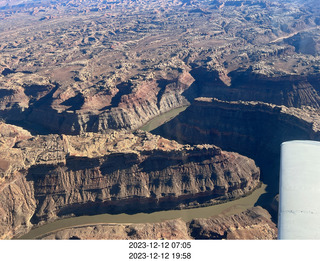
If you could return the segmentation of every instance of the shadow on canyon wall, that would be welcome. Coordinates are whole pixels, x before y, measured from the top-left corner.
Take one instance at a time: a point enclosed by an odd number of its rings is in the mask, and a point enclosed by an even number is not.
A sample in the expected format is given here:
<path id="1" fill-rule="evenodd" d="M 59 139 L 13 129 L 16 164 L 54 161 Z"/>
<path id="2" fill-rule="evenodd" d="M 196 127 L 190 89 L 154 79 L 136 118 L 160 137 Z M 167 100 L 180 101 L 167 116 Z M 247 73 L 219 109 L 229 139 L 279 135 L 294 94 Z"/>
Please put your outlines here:
<path id="1" fill-rule="evenodd" d="M 227 151 L 234 151 L 254 159 L 256 163 L 261 169 L 261 179 L 267 186 L 268 193 L 261 196 L 256 205 L 260 205 L 270 210 L 270 203 L 279 190 L 280 148 L 281 143 L 290 140 L 304 140 L 317 139 L 313 133 L 311 124 L 304 123 L 294 116 L 282 114 L 280 107 L 242 102 L 225 102 L 229 101 L 258 101 L 291 107 L 311 106 L 318 109 L 320 103 L 319 94 L 320 86 L 317 80 L 320 76 L 306 77 L 290 77 L 270 78 L 254 75 L 249 69 L 245 71 L 236 71 L 229 74 L 232 80 L 230 87 L 221 81 L 217 72 L 210 72 L 200 67 L 190 72 L 196 80 L 184 94 L 192 104 L 175 118 L 151 132 L 169 139 L 173 139 L 184 144 L 202 144 L 206 143 L 216 145 Z M 218 98 L 225 101 L 212 100 L 212 102 L 202 102 L 193 99 L 201 96 Z"/>
<path id="2" fill-rule="evenodd" d="M 244 162 L 245 157 L 239 157 L 230 161 L 228 157 L 220 156 L 221 150 L 215 147 L 203 149 L 195 149 L 188 151 L 165 151 L 159 150 L 145 151 L 140 154 L 132 153 L 117 153 L 95 158 L 68 156 L 65 162 L 54 164 L 43 164 L 30 167 L 26 174 L 27 181 L 33 182 L 34 196 L 37 201 L 37 206 L 31 221 L 34 225 L 43 220 L 48 220 L 57 216 L 62 217 L 73 215 L 93 215 L 105 213 L 122 213 L 133 214 L 141 212 L 150 213 L 157 210 L 179 209 L 191 206 L 196 207 L 212 205 L 211 199 L 223 201 L 242 196 L 242 190 L 248 191 L 259 183 L 259 170 L 252 161 Z M 240 180 L 236 187 L 230 185 L 224 186 L 239 173 L 249 176 Z M 223 179 L 224 184 L 220 185 L 216 184 L 218 179 Z M 214 167 L 219 164 L 219 160 L 224 162 L 216 168 Z M 229 173 L 228 177 L 223 176 L 225 172 Z"/>
<path id="3" fill-rule="evenodd" d="M 267 103 L 271 103 L 277 105 L 284 105 L 288 107 L 293 107 L 310 106 L 316 108 L 320 108 L 320 74 L 305 76 L 307 75 L 291 75 L 267 77 L 269 76 L 254 73 L 253 68 L 243 69 L 239 69 L 230 72 L 227 76 L 231 82 L 229 87 L 222 79 L 225 77 L 219 75 L 219 71 L 210 71 L 203 67 L 195 67 L 189 72 L 196 81 L 182 94 L 190 101 L 198 97 L 211 97 L 227 101 L 259 101 Z"/>

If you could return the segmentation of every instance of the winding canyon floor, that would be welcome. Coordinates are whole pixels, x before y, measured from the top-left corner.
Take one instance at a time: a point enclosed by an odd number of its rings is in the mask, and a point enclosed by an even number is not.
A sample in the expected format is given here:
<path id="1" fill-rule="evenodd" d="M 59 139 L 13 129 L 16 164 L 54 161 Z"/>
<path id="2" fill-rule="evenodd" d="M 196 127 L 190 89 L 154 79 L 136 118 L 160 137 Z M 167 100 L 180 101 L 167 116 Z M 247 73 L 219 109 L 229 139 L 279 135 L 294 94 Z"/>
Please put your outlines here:
<path id="1" fill-rule="evenodd" d="M 0 4 L 0 238 L 99 239 L 275 239 L 277 235 L 277 199 L 279 180 L 280 143 L 290 140 L 320 140 L 320 7 L 317 0 L 140 0 L 92 0 L 84 1 L 62 0 L 3 0 Z M 114 218 L 123 224 L 114 224 Z"/>

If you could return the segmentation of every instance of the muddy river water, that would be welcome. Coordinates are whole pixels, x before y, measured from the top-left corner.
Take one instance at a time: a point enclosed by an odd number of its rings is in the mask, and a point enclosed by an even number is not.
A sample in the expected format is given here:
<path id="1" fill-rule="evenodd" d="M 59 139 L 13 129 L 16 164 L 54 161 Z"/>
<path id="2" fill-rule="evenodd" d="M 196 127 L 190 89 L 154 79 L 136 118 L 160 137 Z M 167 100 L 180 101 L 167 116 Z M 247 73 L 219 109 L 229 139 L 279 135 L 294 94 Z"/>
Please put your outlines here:
<path id="1" fill-rule="evenodd" d="M 174 109 L 173 109 L 156 117 L 152 119 L 139 129 L 141 129 L 145 131 L 151 131 L 175 117 L 182 112 L 188 108 L 188 106 L 184 106 Z"/>

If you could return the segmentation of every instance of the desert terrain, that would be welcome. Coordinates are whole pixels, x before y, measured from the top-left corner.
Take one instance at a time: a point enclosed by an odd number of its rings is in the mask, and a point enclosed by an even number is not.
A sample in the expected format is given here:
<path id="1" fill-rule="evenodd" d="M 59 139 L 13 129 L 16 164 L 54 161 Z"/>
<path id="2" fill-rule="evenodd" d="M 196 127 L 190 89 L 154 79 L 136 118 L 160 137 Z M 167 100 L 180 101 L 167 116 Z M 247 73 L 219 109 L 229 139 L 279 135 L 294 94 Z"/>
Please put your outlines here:
<path id="1" fill-rule="evenodd" d="M 53 0 L 31 1 L 5 0 L 0 3 L 0 239 L 19 238 L 33 229 L 58 220 L 86 215 L 150 212 L 177 209 L 199 208 L 232 201 L 249 195 L 265 183 L 267 193 L 257 201 L 254 207 L 238 213 L 193 219 L 187 222 L 181 219 L 135 224 L 90 224 L 49 231 L 40 238 L 53 239 L 250 239 L 275 239 L 277 235 L 277 199 L 279 180 L 280 143 L 294 139 L 320 140 L 320 6 L 316 0 L 135 0 L 91 0 L 85 1 Z"/>

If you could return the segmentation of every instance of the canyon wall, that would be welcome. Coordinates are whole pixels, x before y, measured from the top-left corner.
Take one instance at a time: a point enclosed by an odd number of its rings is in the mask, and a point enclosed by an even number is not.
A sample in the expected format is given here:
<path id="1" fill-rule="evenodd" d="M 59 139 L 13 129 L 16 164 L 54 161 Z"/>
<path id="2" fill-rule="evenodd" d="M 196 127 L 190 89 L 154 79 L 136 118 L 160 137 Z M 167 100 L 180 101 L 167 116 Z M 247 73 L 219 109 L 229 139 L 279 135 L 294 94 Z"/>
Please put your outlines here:
<path id="1" fill-rule="evenodd" d="M 36 133 L 46 134 L 51 133 L 77 134 L 89 132 L 107 133 L 111 131 L 120 129 L 135 130 L 147 123 L 151 119 L 173 109 L 187 105 L 198 97 L 212 97 L 228 101 L 258 101 L 291 107 L 301 108 L 305 106 L 320 108 L 320 81 L 319 74 L 301 75 L 286 74 L 282 75 L 267 75 L 263 66 L 258 73 L 251 67 L 245 70 L 239 69 L 230 72 L 226 71 L 210 70 L 205 67 L 193 65 L 195 67 L 181 72 L 173 71 L 159 78 L 151 80 L 129 80 L 102 92 L 99 88 L 92 88 L 84 93 L 67 88 L 42 77 L 29 76 L 29 84 L 21 83 L 20 78 L 27 77 L 21 73 L 10 75 L 2 78 L 9 78 L 15 84 L 5 89 L 1 89 L 3 93 L 0 98 L 0 116 L 9 122 L 22 125 Z M 231 84 L 227 84 L 225 77 L 229 79 Z"/>
<path id="2" fill-rule="evenodd" d="M 296 139 L 301 140 L 320 140 L 320 134 L 319 130 L 320 116 L 316 108 L 307 107 L 299 108 L 280 106 L 259 102 L 244 102 L 238 101 L 234 102 L 222 101 L 212 98 L 198 98 L 186 110 L 170 121 L 154 130 L 153 133 L 158 134 L 170 139 L 174 139 L 181 143 L 198 144 L 206 143 L 211 144 L 215 144 L 225 150 L 234 151 L 254 159 L 257 164 L 261 169 L 261 173 L 262 181 L 268 184 L 268 188 L 273 190 L 275 194 L 278 190 L 279 174 L 280 152 L 280 146 L 282 142 Z"/>
<path id="3" fill-rule="evenodd" d="M 1 153 L 2 172 L 0 190 L 1 233 L 5 239 L 24 233 L 35 225 L 42 224 L 55 219 L 72 215 L 129 212 L 145 211 L 202 206 L 240 197 L 254 190 L 259 184 L 260 170 L 256 166 L 253 160 L 236 153 L 222 151 L 219 147 L 212 145 L 184 145 L 141 131 L 130 133 L 123 131 L 106 134 L 97 134 L 89 133 L 78 136 L 56 135 L 47 135 L 33 136 L 19 128 L 2 123 L 3 129 L 13 128 L 14 131 L 4 133 L 2 147 L 7 153 Z"/>
<path id="4" fill-rule="evenodd" d="M 3 238 L 11 238 L 45 222 L 66 216 L 107 212 L 151 211 L 155 209 L 195 207 L 241 196 L 251 191 L 258 185 L 260 173 L 254 161 L 244 156 L 252 157 L 263 170 L 262 176 L 268 185 L 277 187 L 278 177 L 274 174 L 278 171 L 280 142 L 290 139 L 319 139 L 318 125 L 320 102 L 319 7 L 314 0 L 281 2 L 273 1 L 166 1 L 72 1 L 35 2 L 15 5 L 18 1 L 0 1 L 0 195 L 0 231 Z M 189 145 L 185 145 L 136 130 L 153 118 L 163 113 L 191 103 L 190 107 L 177 118 L 155 131 Z M 200 228 L 197 233 L 200 238 L 209 235 L 225 238 L 226 225 L 214 231 Z M 194 221 L 195 227 L 206 227 L 209 221 Z M 31 131 L 3 124 L 1 120 L 21 126 Z M 221 99 L 226 102 L 211 99 L 193 99 L 201 96 Z M 159 227 L 145 225 L 146 233 Z M 234 227 L 228 219 L 223 222 L 236 230 L 239 222 Z M 230 237 L 242 236 L 242 230 Z M 216 145 L 198 145 L 205 143 Z"/>
<path id="5" fill-rule="evenodd" d="M 191 205 L 196 206 L 205 200 L 218 197 L 222 199 L 235 198 L 252 191 L 259 184 L 259 170 L 254 167 L 254 162 L 235 153 L 222 153 L 214 148 L 204 148 L 199 150 L 166 152 L 158 151 L 152 151 L 148 153 L 116 153 L 103 157 L 93 158 L 75 157 L 66 159 L 66 164 L 55 166 L 49 165 L 32 167 L 28 170 L 27 179 L 34 181 L 34 192 L 38 203 L 36 216 L 40 221 L 70 214 L 80 214 L 112 212 L 134 212 L 176 208 Z"/>
<path id="6" fill-rule="evenodd" d="M 26 233 L 31 229 L 33 225 L 30 221 L 35 212 L 37 203 L 34 194 L 33 182 L 27 181 L 25 176 L 20 173 L 16 173 L 6 180 L 0 184 L 0 239 L 8 239 L 12 238 L 18 234 L 22 234 Z"/>
<path id="7" fill-rule="evenodd" d="M 222 78 L 218 71 L 211 71 L 201 66 L 192 70 L 190 73 L 195 78 L 195 82 L 185 91 L 184 95 L 190 99 L 198 97 L 211 97 L 228 101 L 258 101 L 291 107 L 301 108 L 303 106 L 310 106 L 316 108 L 320 108 L 320 74 L 302 75 L 284 74 L 280 71 L 276 72 L 268 72 L 268 66 L 263 65 L 255 69 L 260 70 L 257 73 L 252 66 L 247 69 L 238 69 L 229 73 L 230 85 L 221 80 Z"/>
<path id="8" fill-rule="evenodd" d="M 84 93 L 60 86 L 58 83 L 54 83 L 43 77 L 29 76 L 28 83 L 21 83 L 21 78 L 26 79 L 25 75 L 21 73 L 10 75 L 4 78 L 10 78 L 12 85 L 0 90 L 0 117 L 9 122 L 23 126 L 38 134 L 60 133 L 67 134 L 78 134 L 86 132 L 92 132 L 107 133 L 113 130 L 125 129 L 132 130 L 139 128 L 151 119 L 161 114 L 176 108 L 184 106 L 189 104 L 186 98 L 181 95 L 195 80 L 187 71 L 173 75 L 168 75 L 169 79 L 164 78 L 142 81 L 132 81 L 121 83 L 106 91 L 102 91 L 96 86 L 91 87 L 91 90 Z"/>
<path id="9" fill-rule="evenodd" d="M 259 151 L 277 152 L 281 143 L 285 141 L 296 139 L 306 139 L 319 140 L 320 136 L 318 124 L 320 118 L 317 110 L 306 106 L 302 109 L 292 108 L 259 102 L 243 102 L 239 101 L 235 102 L 222 101 L 214 98 L 198 98 L 187 109 L 169 122 L 154 130 L 154 133 L 163 135 L 168 138 L 177 140 L 182 143 L 197 144 L 207 143 L 211 144 L 215 144 L 227 150 L 238 151 L 245 154 L 259 154 Z"/>

